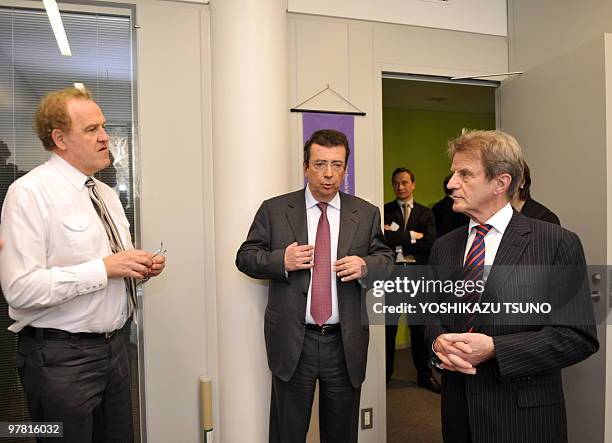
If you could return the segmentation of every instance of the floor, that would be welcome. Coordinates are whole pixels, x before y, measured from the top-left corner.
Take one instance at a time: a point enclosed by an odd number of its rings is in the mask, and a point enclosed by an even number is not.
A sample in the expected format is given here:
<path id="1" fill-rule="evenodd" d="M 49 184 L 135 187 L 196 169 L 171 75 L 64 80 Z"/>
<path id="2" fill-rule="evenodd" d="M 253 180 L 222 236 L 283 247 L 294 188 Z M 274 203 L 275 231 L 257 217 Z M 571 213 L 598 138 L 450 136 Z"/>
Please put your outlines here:
<path id="1" fill-rule="evenodd" d="M 387 385 L 387 443 L 438 443 L 442 441 L 441 433 L 440 408 L 440 396 L 418 386 L 416 382 L 416 371 L 413 365 L 410 348 L 396 350 L 395 369 L 391 382 Z"/>

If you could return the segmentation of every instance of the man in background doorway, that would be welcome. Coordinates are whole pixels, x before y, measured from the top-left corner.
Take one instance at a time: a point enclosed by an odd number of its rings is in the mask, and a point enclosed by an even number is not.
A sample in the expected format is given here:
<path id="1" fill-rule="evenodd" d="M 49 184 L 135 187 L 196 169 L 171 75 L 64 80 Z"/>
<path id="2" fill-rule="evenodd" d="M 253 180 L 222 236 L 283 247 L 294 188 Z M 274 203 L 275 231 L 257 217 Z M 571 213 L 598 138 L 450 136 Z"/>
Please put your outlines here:
<path id="1" fill-rule="evenodd" d="M 452 192 L 447 186 L 452 174 L 445 177 L 443 184 L 443 189 L 445 193 L 445 197 L 433 205 L 432 209 L 435 221 L 436 231 L 438 238 L 459 227 L 466 226 L 469 222 L 469 217 L 462 213 L 453 211 L 453 199 L 449 196 Z"/>
<path id="2" fill-rule="evenodd" d="M 413 193 L 416 186 L 414 173 L 403 166 L 394 170 L 392 177 L 392 184 L 396 199 L 384 205 L 384 231 L 387 244 L 396 252 L 396 265 L 427 265 L 431 249 L 436 237 L 436 233 L 433 214 L 430 209 L 414 201 Z M 411 336 L 411 350 L 413 359 L 417 372 L 417 384 L 436 393 L 440 393 L 440 385 L 433 376 L 429 363 L 429 351 L 424 344 L 424 325 L 409 325 Z M 386 373 L 387 383 L 390 382 L 394 367 L 396 334 L 398 329 L 397 324 L 386 324 Z M 394 320 L 387 323 L 395 323 Z"/>
<path id="3" fill-rule="evenodd" d="M 523 180 L 519 188 L 515 194 L 511 202 L 514 209 L 527 217 L 541 220 L 560 225 L 560 221 L 557 215 L 545 206 L 532 198 L 530 193 L 531 179 L 530 170 L 526 162 L 523 162 L 524 171 Z"/>

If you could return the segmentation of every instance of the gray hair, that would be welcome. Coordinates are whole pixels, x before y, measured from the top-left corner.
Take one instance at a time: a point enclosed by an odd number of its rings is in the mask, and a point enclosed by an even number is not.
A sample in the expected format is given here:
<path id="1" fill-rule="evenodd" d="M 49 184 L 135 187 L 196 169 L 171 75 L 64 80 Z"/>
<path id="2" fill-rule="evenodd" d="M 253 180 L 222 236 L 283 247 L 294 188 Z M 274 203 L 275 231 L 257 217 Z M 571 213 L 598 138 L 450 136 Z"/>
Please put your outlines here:
<path id="1" fill-rule="evenodd" d="M 510 198 L 514 195 L 523 179 L 523 168 L 524 160 L 521 148 L 516 139 L 511 135 L 502 131 L 496 130 L 466 130 L 465 128 L 460 136 L 448 142 L 448 154 L 451 161 L 457 152 L 463 152 L 475 154 L 479 154 L 484 168 L 486 177 L 490 180 L 501 174 L 506 173 L 510 175 L 512 180 L 505 194 Z"/>

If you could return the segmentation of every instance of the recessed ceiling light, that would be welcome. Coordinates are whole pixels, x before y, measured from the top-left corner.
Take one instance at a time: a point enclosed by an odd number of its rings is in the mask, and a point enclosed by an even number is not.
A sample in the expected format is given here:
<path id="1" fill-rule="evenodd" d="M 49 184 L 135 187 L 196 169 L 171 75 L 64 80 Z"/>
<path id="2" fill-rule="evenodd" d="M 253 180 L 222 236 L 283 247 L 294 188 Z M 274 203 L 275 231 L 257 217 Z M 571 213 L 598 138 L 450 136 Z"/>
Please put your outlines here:
<path id="1" fill-rule="evenodd" d="M 78 89 L 85 90 L 85 87 L 83 83 L 76 82 L 72 84 L 74 85 L 73 86 Z"/>
<path id="2" fill-rule="evenodd" d="M 426 101 L 439 102 L 445 101 L 448 100 L 448 97 L 440 96 L 433 96 L 425 98 Z"/>

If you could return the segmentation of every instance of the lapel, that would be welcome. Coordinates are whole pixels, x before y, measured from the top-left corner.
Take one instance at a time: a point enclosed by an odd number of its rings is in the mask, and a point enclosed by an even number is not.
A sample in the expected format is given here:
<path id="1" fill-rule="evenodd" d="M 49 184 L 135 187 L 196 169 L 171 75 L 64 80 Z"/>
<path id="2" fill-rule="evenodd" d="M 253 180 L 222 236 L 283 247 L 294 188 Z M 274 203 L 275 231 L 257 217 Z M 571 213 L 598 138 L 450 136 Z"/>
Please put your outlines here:
<path id="1" fill-rule="evenodd" d="M 340 221 L 337 254 L 337 258 L 340 259 L 347 256 L 358 225 L 358 209 L 346 195 L 340 192 L 341 205 L 340 214 Z"/>
<path id="2" fill-rule="evenodd" d="M 505 231 L 498 249 L 485 286 L 485 293 L 495 294 L 500 287 L 502 287 L 509 276 L 514 266 L 517 265 L 525 250 L 530 241 L 530 235 L 531 229 L 526 218 L 513 210 L 513 216 Z"/>
<path id="3" fill-rule="evenodd" d="M 295 238 L 299 245 L 303 245 L 308 244 L 308 236 L 306 212 L 305 201 L 305 190 L 293 194 L 287 204 L 286 216 L 291 230 Z"/>
<path id="4" fill-rule="evenodd" d="M 395 200 L 387 207 L 388 212 L 387 217 L 391 222 L 395 222 L 401 227 L 403 222 L 403 218 L 402 211 L 396 200 Z"/>
<path id="5" fill-rule="evenodd" d="M 307 222 L 305 200 L 305 189 L 300 192 L 297 192 L 292 195 L 287 204 L 286 217 L 295 239 L 299 245 L 304 245 L 308 244 L 308 237 Z M 311 274 L 310 270 L 303 270 L 294 272 L 297 281 L 296 286 L 306 297 L 310 282 Z"/>
<path id="6" fill-rule="evenodd" d="M 415 225 L 416 220 L 419 214 L 420 209 L 417 207 L 415 202 L 413 200 L 413 206 L 410 212 L 409 218 L 408 218 L 405 231 L 409 231 L 413 229 Z"/>
<path id="7" fill-rule="evenodd" d="M 529 243 L 531 230 L 526 218 L 513 210 L 513 216 L 505 231 L 501 241 L 488 277 L 485 285 L 485 289 L 481 299 L 487 302 L 496 302 L 498 292 L 503 286 L 522 256 L 524 251 Z M 485 319 L 490 325 L 494 324 L 494 319 L 489 315 L 477 315 L 473 323 L 476 330 L 481 330 L 480 327 Z"/>
<path id="8" fill-rule="evenodd" d="M 449 246 L 450 264 L 453 266 L 459 266 L 459 270 L 463 268 L 463 264 L 467 242 L 469 235 L 469 231 L 467 226 L 462 228 L 459 238 L 459 241 L 452 242 Z"/>

